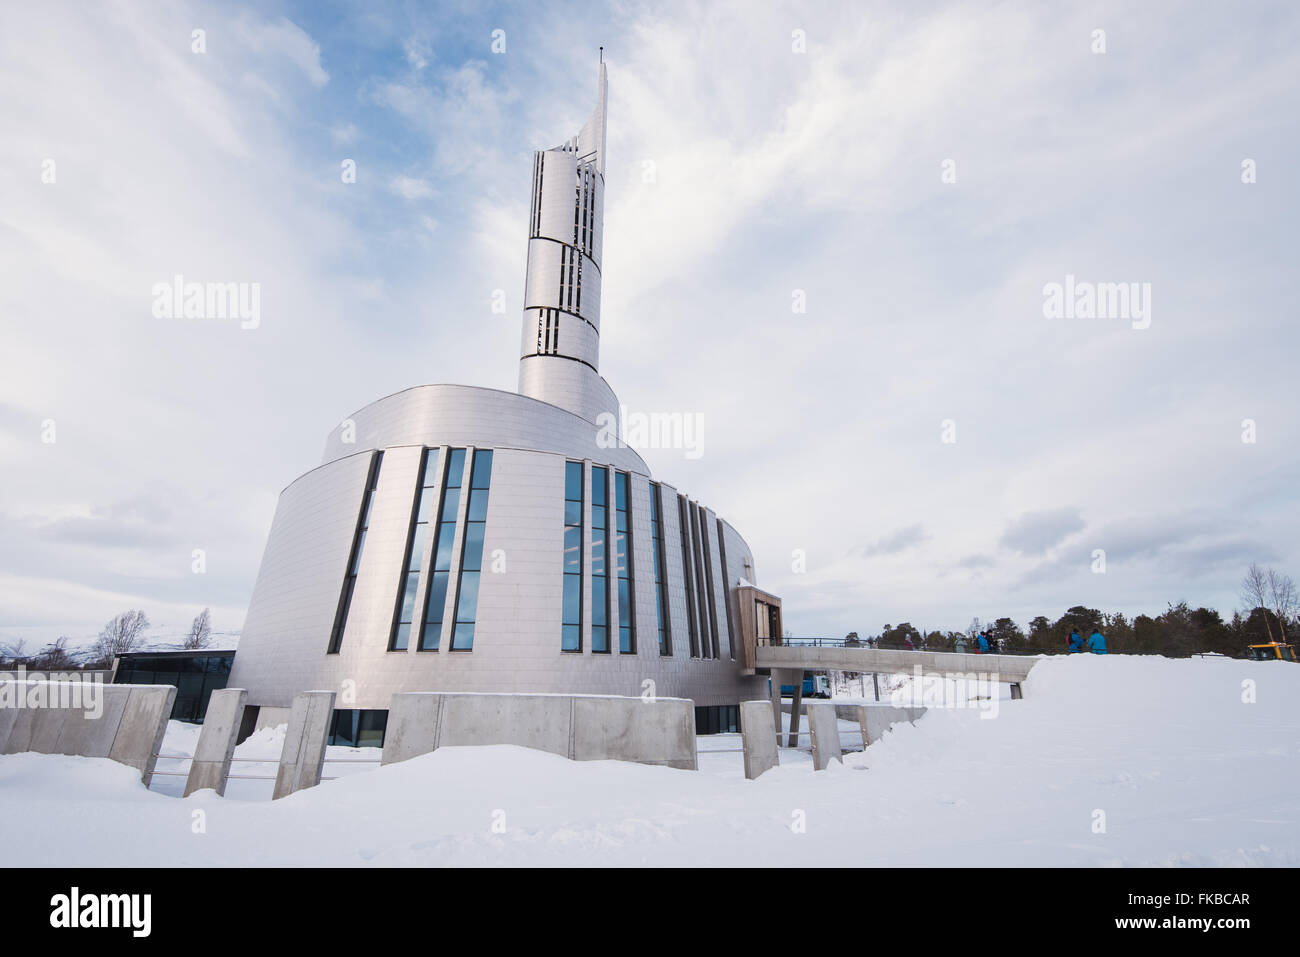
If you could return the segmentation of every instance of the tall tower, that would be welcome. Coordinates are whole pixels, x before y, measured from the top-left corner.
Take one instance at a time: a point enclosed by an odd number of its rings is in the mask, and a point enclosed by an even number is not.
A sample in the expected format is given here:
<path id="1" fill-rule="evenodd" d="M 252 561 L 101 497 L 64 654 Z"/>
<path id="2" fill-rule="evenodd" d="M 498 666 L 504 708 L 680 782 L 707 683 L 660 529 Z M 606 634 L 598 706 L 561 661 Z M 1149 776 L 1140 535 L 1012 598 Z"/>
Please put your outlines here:
<path id="1" fill-rule="evenodd" d="M 534 153 L 526 281 L 518 389 L 519 393 L 556 405 L 592 421 L 602 412 L 617 412 L 617 399 L 599 374 L 599 343 L 606 129 L 607 75 L 603 61 L 599 68 L 597 103 L 582 131 L 561 145 Z"/>

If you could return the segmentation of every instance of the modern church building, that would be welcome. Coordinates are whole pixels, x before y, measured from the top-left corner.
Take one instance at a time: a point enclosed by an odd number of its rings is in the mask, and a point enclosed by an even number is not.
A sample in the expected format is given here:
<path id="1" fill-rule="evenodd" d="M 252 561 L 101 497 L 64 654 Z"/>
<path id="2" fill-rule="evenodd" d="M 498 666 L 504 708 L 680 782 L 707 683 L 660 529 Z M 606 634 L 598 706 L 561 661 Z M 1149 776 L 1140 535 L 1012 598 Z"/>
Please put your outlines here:
<path id="1" fill-rule="evenodd" d="M 635 450 L 610 439 L 620 402 L 599 371 L 607 101 L 606 69 L 601 64 L 596 110 L 575 138 L 534 155 L 518 392 L 445 384 L 415 386 L 374 402 L 347 418 L 327 439 L 321 464 L 289 485 L 280 496 L 228 685 L 248 689 L 248 704 L 264 711 L 258 725 L 281 719 L 295 694 L 310 689 L 340 690 L 334 740 L 371 742 L 382 733 L 391 694 L 412 691 L 519 692 L 669 696 L 694 699 L 698 731 L 734 729 L 738 702 L 767 696 L 767 680 L 753 670 L 753 639 L 779 627 L 779 601 L 756 590 L 753 557 L 742 536 L 715 512 L 653 477 Z"/>

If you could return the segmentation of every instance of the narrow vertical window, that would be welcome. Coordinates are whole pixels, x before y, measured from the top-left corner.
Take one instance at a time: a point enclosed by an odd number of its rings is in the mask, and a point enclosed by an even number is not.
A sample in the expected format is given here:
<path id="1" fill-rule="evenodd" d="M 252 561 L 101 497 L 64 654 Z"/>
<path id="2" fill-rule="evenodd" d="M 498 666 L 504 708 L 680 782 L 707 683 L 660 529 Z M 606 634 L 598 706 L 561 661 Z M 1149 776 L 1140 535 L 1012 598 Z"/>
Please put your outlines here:
<path id="1" fill-rule="evenodd" d="M 436 496 L 438 449 L 426 449 L 422 458 L 407 545 L 403 576 L 400 583 L 393 630 L 390 636 L 389 651 L 404 651 L 408 649 L 423 558 L 424 546 L 429 522 Z"/>
<path id="2" fill-rule="evenodd" d="M 608 653 L 610 649 L 608 628 L 609 608 L 608 570 L 607 561 L 608 523 L 607 493 L 608 485 L 608 469 L 601 467 L 592 467 L 592 521 L 591 540 L 592 562 L 592 611 L 591 640 L 593 653 Z"/>
<path id="3" fill-rule="evenodd" d="M 339 653 L 352 598 L 369 522 L 371 508 L 383 455 L 383 451 L 377 451 L 372 456 L 345 578 L 328 647 L 328 654 Z"/>
<path id="4" fill-rule="evenodd" d="M 426 590 L 419 647 L 423 651 L 438 651 L 439 647 L 449 582 L 453 546 L 464 466 L 465 449 L 450 449 L 443 492 L 439 510 L 433 554 L 433 567 Z"/>
<path id="5" fill-rule="evenodd" d="M 473 647 L 477 603 L 482 570 L 482 558 L 493 455 L 492 450 L 475 450 L 472 461 L 469 501 L 462 548 L 455 617 L 450 651 L 470 651 Z"/>
<path id="6" fill-rule="evenodd" d="M 690 520 L 685 496 L 679 495 L 678 499 L 679 511 L 679 527 L 683 567 L 683 578 L 686 596 L 689 640 L 692 657 L 700 657 L 696 617 L 697 610 L 693 579 L 694 575 L 691 558 L 690 535 Z"/>
<path id="7" fill-rule="evenodd" d="M 699 508 L 699 520 L 706 578 L 709 615 L 713 657 L 720 658 L 718 619 L 716 604 L 716 596 L 715 581 L 712 562 L 712 550 L 710 542 L 710 531 L 708 523 L 708 515 L 704 508 Z"/>
<path id="8" fill-rule="evenodd" d="M 569 461 L 565 467 L 565 490 L 563 556 L 562 641 L 561 650 L 565 652 L 581 652 L 583 547 L 582 531 L 583 517 L 583 463 Z"/>
<path id="9" fill-rule="evenodd" d="M 619 621 L 619 649 L 621 654 L 636 654 L 636 644 L 632 563 L 632 535 L 630 517 L 630 482 L 628 472 L 615 472 L 615 503 L 616 509 L 615 544 Z"/>
<path id="10" fill-rule="evenodd" d="M 711 641 L 712 627 L 712 619 L 710 615 L 709 595 L 705 578 L 705 563 L 700 531 L 699 511 L 695 503 L 688 503 L 693 549 L 692 555 L 695 568 L 696 585 L 699 604 L 699 627 L 701 638 L 701 656 L 705 658 L 716 657 L 716 641 Z"/>
<path id="11" fill-rule="evenodd" d="M 650 508 L 652 553 L 654 570 L 659 647 L 660 655 L 671 656 L 671 636 L 662 522 L 660 513 L 661 509 L 661 487 L 653 482 L 650 487 Z"/>
<path id="12" fill-rule="evenodd" d="M 731 659 L 735 660 L 735 635 L 731 605 L 731 581 L 727 566 L 724 530 L 722 520 L 718 518 L 716 523 L 720 562 L 722 570 L 724 606 L 728 639 L 729 655 Z"/>

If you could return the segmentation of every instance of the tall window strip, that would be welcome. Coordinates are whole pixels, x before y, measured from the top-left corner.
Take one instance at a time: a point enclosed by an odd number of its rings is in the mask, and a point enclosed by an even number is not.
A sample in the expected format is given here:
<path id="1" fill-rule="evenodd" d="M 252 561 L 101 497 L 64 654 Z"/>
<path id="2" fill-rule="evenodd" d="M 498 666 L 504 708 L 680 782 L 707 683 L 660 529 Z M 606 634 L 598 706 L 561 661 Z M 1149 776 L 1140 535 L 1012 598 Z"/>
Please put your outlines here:
<path id="1" fill-rule="evenodd" d="M 591 647 L 592 653 L 608 653 L 610 649 L 608 626 L 609 612 L 609 600 L 607 546 L 609 535 L 607 500 L 608 470 L 603 467 L 592 467 L 592 476 L 592 521 L 591 539 L 592 561 L 592 604 Z"/>
<path id="2" fill-rule="evenodd" d="M 336 613 L 327 653 L 339 653 L 352 598 L 370 517 L 370 513 L 383 455 L 383 451 L 377 451 L 372 456 L 348 565 L 347 572 Z"/>
<path id="3" fill-rule="evenodd" d="M 583 548 L 583 466 L 581 462 L 568 461 L 565 468 L 565 503 L 564 512 L 562 633 L 561 650 L 565 652 L 581 652 Z"/>
<path id="4" fill-rule="evenodd" d="M 679 527 L 683 566 L 683 579 L 685 588 L 691 657 L 700 657 L 696 616 L 697 610 L 694 586 L 694 573 L 691 558 L 690 533 L 690 520 L 685 496 L 678 495 L 679 515 Z"/>
<path id="5" fill-rule="evenodd" d="M 618 596 L 619 628 L 619 649 L 621 654 L 636 654 L 636 645 L 633 580 L 632 571 L 632 535 L 630 517 L 630 482 L 628 472 L 615 472 L 615 504 L 616 508 L 615 547 Z"/>
<path id="6" fill-rule="evenodd" d="M 555 354 L 558 350 L 559 314 L 555 308 L 541 308 L 536 310 L 538 319 L 537 350 L 538 354 Z"/>
<path id="7" fill-rule="evenodd" d="M 389 651 L 404 651 L 408 649 L 415 608 L 429 518 L 433 510 L 436 497 L 438 449 L 426 449 L 422 458 L 407 545 L 403 576 L 400 583 L 398 599 L 389 646 Z"/>
<path id="8" fill-rule="evenodd" d="M 720 561 L 724 586 L 723 590 L 724 606 L 727 630 L 729 655 L 731 659 L 735 661 L 735 634 L 731 604 L 731 579 L 728 571 L 725 544 L 725 538 L 722 520 L 719 517 L 716 521 L 716 527 Z"/>
<path id="9" fill-rule="evenodd" d="M 703 508 L 697 508 L 698 522 L 702 547 L 708 609 L 709 613 L 709 626 L 712 644 L 712 653 L 714 658 L 720 658 L 719 636 L 717 624 L 716 596 L 707 513 Z"/>
<path id="10" fill-rule="evenodd" d="M 671 634 L 667 586 L 667 579 L 661 515 L 661 489 L 658 484 L 650 483 L 650 503 L 651 537 L 654 569 L 659 647 L 660 655 L 672 656 Z"/>
<path id="11" fill-rule="evenodd" d="M 433 554 L 433 568 L 426 591 L 419 645 L 420 651 L 438 651 L 449 583 L 453 546 L 463 477 L 465 449 L 450 449 L 448 456 L 446 475 L 439 511 Z"/>
<path id="12" fill-rule="evenodd" d="M 533 206 L 531 216 L 531 237 L 540 236 L 540 225 L 542 188 L 544 159 L 544 153 L 536 152 L 534 158 L 533 191 Z"/>
<path id="13" fill-rule="evenodd" d="M 688 503 L 688 516 L 697 601 L 700 638 L 701 658 L 712 658 L 712 643 L 710 639 L 710 626 L 702 557 L 700 545 L 700 534 L 697 509 L 694 503 Z"/>
<path id="14" fill-rule="evenodd" d="M 450 651 L 471 651 L 473 646 L 478 595 L 481 580 L 483 548 L 493 457 L 492 450 L 475 450 L 472 460 L 470 494 L 462 548 L 454 625 Z"/>

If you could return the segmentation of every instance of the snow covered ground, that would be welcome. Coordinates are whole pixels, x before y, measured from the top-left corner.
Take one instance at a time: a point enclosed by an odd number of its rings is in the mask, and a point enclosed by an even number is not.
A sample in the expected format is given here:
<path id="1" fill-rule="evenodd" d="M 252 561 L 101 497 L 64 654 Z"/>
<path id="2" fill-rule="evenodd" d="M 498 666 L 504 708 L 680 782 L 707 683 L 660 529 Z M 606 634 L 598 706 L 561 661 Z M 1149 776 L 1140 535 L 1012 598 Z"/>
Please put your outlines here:
<path id="1" fill-rule="evenodd" d="M 701 754 L 699 773 L 611 762 L 578 762 L 514 747 L 447 748 L 396 766 L 326 764 L 326 773 L 345 776 L 277 802 L 263 801 L 269 782 L 235 782 L 225 800 L 209 792 L 179 800 L 180 777 L 147 792 L 133 770 L 109 761 L 30 754 L 0 756 L 0 836 L 8 863 L 19 865 L 787 865 L 1300 865 L 1300 666 L 1227 660 L 1084 656 L 1047 659 L 1034 669 L 1023 701 L 1002 701 L 993 720 L 972 708 L 932 710 L 914 726 L 900 725 L 873 746 L 825 772 L 813 772 L 807 755 L 782 751 L 783 766 L 745 782 L 739 753 Z M 278 755 L 278 734 L 270 728 L 241 746 L 240 758 Z M 186 753 L 197 730 L 173 726 L 163 752 Z M 738 747 L 736 738 L 701 739 L 704 747 Z M 359 752 L 331 748 L 331 757 Z"/>

